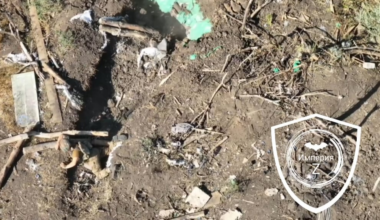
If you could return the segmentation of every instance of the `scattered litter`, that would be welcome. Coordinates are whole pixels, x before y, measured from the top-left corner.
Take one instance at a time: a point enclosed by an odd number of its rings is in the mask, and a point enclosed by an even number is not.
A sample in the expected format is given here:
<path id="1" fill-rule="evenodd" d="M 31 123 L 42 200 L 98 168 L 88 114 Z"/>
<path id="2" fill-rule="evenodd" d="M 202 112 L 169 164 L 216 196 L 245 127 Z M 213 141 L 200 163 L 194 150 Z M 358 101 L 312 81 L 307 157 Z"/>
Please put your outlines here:
<path id="1" fill-rule="evenodd" d="M 283 193 L 281 193 L 280 196 L 281 200 L 285 200 L 285 197 Z"/>
<path id="2" fill-rule="evenodd" d="M 342 48 L 346 48 L 351 47 L 352 43 L 349 41 L 344 41 L 341 43 L 342 47 Z"/>
<path id="3" fill-rule="evenodd" d="M 287 27 L 289 25 L 289 21 L 284 21 L 284 27 Z"/>
<path id="4" fill-rule="evenodd" d="M 12 81 L 12 88 L 14 100 L 14 104 L 16 120 L 17 124 L 22 127 L 26 127 L 37 123 L 40 121 L 38 101 L 35 73 L 33 72 L 26 72 L 28 73 L 16 74 L 12 75 L 11 79 Z"/>
<path id="5" fill-rule="evenodd" d="M 375 69 L 376 68 L 376 64 L 374 63 L 367 62 L 363 62 L 363 68 L 366 69 Z"/>
<path id="6" fill-rule="evenodd" d="M 293 69 L 295 73 L 299 72 L 300 70 L 301 65 L 301 61 L 297 60 L 296 60 L 293 65 Z"/>
<path id="7" fill-rule="evenodd" d="M 171 166 L 181 166 L 185 165 L 186 161 L 185 163 L 185 160 L 174 160 L 166 158 L 166 162 Z"/>
<path id="8" fill-rule="evenodd" d="M 158 217 L 163 219 L 167 218 L 171 218 L 173 214 L 175 211 L 175 209 L 170 209 L 166 210 L 160 210 L 158 216 Z"/>
<path id="9" fill-rule="evenodd" d="M 77 91 L 72 89 L 72 92 L 70 92 L 67 86 L 63 85 L 56 85 L 56 89 L 60 89 L 63 90 L 63 93 L 70 102 L 73 107 L 78 110 L 81 110 L 83 105 L 83 98 L 81 94 Z"/>
<path id="10" fill-rule="evenodd" d="M 247 163 L 249 160 L 246 158 L 243 159 L 243 164 Z"/>
<path id="11" fill-rule="evenodd" d="M 342 25 L 340 24 L 342 23 L 337 22 L 336 24 L 336 28 L 340 29 Z"/>
<path id="12" fill-rule="evenodd" d="M 242 213 L 240 211 L 236 210 L 229 210 L 229 211 L 222 215 L 220 219 L 221 220 L 238 220 L 242 217 Z"/>
<path id="13" fill-rule="evenodd" d="M 14 63 L 25 63 L 29 61 L 24 53 L 14 54 L 11 53 L 7 55 L 7 60 L 8 60 Z"/>
<path id="14" fill-rule="evenodd" d="M 279 68 L 275 68 L 274 67 L 273 72 L 277 74 L 278 72 L 279 74 L 280 70 Z"/>
<path id="15" fill-rule="evenodd" d="M 210 208 L 215 207 L 221 203 L 222 194 L 217 191 L 211 194 L 211 198 L 203 208 L 206 209 Z"/>
<path id="16" fill-rule="evenodd" d="M 171 128 L 171 133 L 174 135 L 182 134 L 186 134 L 190 132 L 194 129 L 194 126 L 190 124 L 186 123 L 179 123 L 175 125 Z"/>
<path id="17" fill-rule="evenodd" d="M 137 63 L 138 67 L 138 69 L 141 65 L 141 61 L 143 57 L 143 56 L 147 56 L 153 60 L 149 61 L 153 63 L 153 66 L 155 66 L 157 62 L 158 62 L 165 57 L 166 57 L 167 51 L 167 43 L 165 39 L 164 39 L 156 46 L 158 47 L 153 47 L 153 46 L 142 49 L 138 57 Z"/>
<path id="18" fill-rule="evenodd" d="M 92 13 L 93 13 L 91 9 L 90 9 L 88 10 L 87 10 L 80 14 L 78 14 L 74 16 L 70 19 L 70 22 L 73 22 L 74 20 L 78 20 L 78 19 L 85 22 L 89 24 L 91 24 L 93 20 L 92 17 Z"/>
<path id="19" fill-rule="evenodd" d="M 197 54 L 194 54 L 190 55 L 190 60 L 196 60 L 197 58 Z"/>
<path id="20" fill-rule="evenodd" d="M 186 199 L 185 202 L 190 204 L 192 207 L 196 208 L 200 208 L 204 207 L 209 200 L 210 200 L 210 196 L 203 191 L 198 187 L 195 187 Z"/>
<path id="21" fill-rule="evenodd" d="M 278 193 L 278 189 L 274 188 L 270 188 L 272 189 L 266 189 L 265 191 L 265 195 L 269 197 L 276 195 Z"/>

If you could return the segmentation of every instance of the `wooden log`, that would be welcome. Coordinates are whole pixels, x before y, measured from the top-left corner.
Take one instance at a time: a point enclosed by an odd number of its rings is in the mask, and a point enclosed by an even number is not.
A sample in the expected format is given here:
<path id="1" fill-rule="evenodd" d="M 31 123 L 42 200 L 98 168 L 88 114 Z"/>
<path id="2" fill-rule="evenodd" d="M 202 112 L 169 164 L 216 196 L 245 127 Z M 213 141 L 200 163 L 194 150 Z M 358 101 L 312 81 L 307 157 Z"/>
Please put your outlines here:
<path id="1" fill-rule="evenodd" d="M 11 153 L 6 163 L 0 172 L 0 188 L 2 188 L 5 184 L 5 183 L 8 178 L 10 174 L 13 169 L 13 167 L 17 161 L 18 157 L 20 154 L 22 150 L 22 145 L 24 144 L 24 140 L 18 140 Z M 34 127 L 35 126 L 30 126 L 25 129 L 24 132 L 30 132 Z"/>
<path id="2" fill-rule="evenodd" d="M 45 71 L 49 74 L 55 79 L 56 79 L 58 83 L 65 85 L 67 85 L 67 82 L 58 75 L 59 74 L 55 72 L 50 66 L 45 63 L 46 62 L 41 61 L 41 64 Z"/>
<path id="3" fill-rule="evenodd" d="M 5 139 L 1 140 L 0 141 L 0 146 L 8 144 L 19 141 L 24 140 L 29 138 L 28 134 L 23 134 L 15 136 Z"/>
<path id="4" fill-rule="evenodd" d="M 106 32 L 114 36 L 128 37 L 140 39 L 145 40 L 143 39 L 148 39 L 149 37 L 147 34 L 135 31 L 125 30 L 127 29 L 121 29 L 109 26 L 100 25 L 99 30 L 105 32 Z"/>
<path id="5" fill-rule="evenodd" d="M 74 136 L 93 136 L 104 137 L 108 137 L 108 132 L 106 131 L 86 131 L 68 130 L 70 131 L 65 131 L 52 133 L 36 132 L 30 132 L 27 134 L 22 134 L 12 137 L 6 139 L 0 140 L 0 146 L 7 144 L 9 144 L 20 140 L 24 140 L 30 138 L 28 137 L 47 138 L 57 138 L 62 134 L 64 134 Z"/>
<path id="6" fill-rule="evenodd" d="M 107 17 L 104 17 L 99 19 L 99 24 L 107 26 L 118 27 L 116 28 L 123 29 L 123 28 L 127 29 L 142 32 L 148 33 L 153 35 L 157 35 L 160 33 L 156 30 L 152 29 L 141 26 L 135 24 L 131 24 L 123 21 L 117 21 Z"/>
<path id="7" fill-rule="evenodd" d="M 53 141 L 52 142 L 48 142 L 42 143 L 39 144 L 26 147 L 23 148 L 23 154 L 28 154 L 46 150 L 51 149 L 55 149 L 57 141 Z M 93 139 L 95 140 L 90 140 L 91 144 L 101 146 L 109 146 L 110 143 L 112 143 L 105 140 Z M 89 139 L 70 139 L 70 142 L 77 142 L 87 140 Z"/>
<path id="8" fill-rule="evenodd" d="M 36 7 L 35 0 L 30 0 L 29 8 L 31 23 L 31 27 L 34 39 L 36 43 L 37 50 L 39 59 L 42 63 L 45 62 L 49 62 L 48 56 L 40 24 Z M 50 109 L 52 114 L 51 122 L 56 123 L 62 123 L 63 120 L 58 98 L 57 91 L 56 91 L 53 79 L 50 77 L 46 77 L 45 82 L 46 91 Z M 46 68 L 42 68 L 43 71 L 47 72 Z"/>

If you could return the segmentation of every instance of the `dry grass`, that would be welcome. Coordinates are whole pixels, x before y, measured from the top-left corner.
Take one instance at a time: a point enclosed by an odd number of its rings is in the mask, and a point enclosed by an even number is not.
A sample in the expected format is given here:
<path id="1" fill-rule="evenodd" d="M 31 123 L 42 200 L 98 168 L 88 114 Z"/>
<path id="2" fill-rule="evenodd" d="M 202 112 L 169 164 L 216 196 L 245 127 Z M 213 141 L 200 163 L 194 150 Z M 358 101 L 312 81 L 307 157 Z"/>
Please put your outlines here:
<path id="1" fill-rule="evenodd" d="M 11 75 L 15 73 L 19 70 L 19 66 L 11 65 L 1 62 L 0 63 L 0 117 L 0 121 L 5 125 L 7 130 L 12 133 L 17 133 L 21 131 L 22 129 L 18 127 L 17 126 L 15 120 L 14 106 L 12 90 L 11 79 Z"/>

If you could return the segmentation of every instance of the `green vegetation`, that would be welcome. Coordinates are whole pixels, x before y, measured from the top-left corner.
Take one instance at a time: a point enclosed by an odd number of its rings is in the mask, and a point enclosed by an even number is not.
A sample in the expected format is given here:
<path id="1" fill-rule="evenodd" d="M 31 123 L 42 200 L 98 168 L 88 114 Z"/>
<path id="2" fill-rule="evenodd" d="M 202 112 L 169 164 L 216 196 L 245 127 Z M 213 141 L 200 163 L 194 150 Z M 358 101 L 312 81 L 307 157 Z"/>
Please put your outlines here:
<path id="1" fill-rule="evenodd" d="M 60 12 L 63 8 L 63 4 L 62 0 L 35 0 L 35 3 L 37 11 L 39 17 L 42 22 L 47 22 L 52 15 L 53 15 Z"/>
<path id="2" fill-rule="evenodd" d="M 356 18 L 357 21 L 364 27 L 365 27 L 368 33 L 373 36 L 376 37 L 380 36 L 380 3 L 378 3 L 373 5 L 365 4 L 362 5 L 360 10 Z"/>
<path id="3" fill-rule="evenodd" d="M 75 41 L 75 37 L 71 31 L 66 31 L 68 32 L 58 32 L 58 42 L 60 47 L 60 51 L 63 53 L 65 53 L 72 48 L 73 48 Z"/>

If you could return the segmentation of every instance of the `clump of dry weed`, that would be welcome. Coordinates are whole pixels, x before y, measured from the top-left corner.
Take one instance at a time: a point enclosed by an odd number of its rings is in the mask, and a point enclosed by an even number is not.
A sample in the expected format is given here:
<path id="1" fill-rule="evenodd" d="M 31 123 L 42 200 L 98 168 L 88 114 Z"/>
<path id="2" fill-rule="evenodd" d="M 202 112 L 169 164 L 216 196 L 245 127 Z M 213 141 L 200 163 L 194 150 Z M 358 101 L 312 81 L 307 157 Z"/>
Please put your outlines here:
<path id="1" fill-rule="evenodd" d="M 18 133 L 22 130 L 16 125 L 15 119 L 14 104 L 13 99 L 11 79 L 11 75 L 17 72 L 18 71 L 18 67 L 14 65 L 11 65 L 0 62 L 0 121 L 5 125 L 8 132 L 14 133 Z"/>

